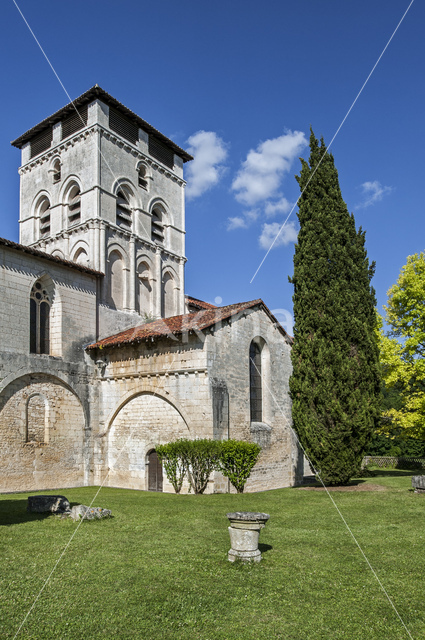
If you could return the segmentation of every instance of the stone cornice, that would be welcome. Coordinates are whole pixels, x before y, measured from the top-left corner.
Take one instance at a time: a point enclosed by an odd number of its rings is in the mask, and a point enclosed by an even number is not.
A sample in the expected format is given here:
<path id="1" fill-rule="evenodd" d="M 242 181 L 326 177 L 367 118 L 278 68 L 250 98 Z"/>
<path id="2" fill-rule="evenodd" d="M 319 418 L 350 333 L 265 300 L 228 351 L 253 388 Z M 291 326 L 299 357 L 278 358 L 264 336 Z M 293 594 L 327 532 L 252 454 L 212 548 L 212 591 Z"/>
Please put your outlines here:
<path id="1" fill-rule="evenodd" d="M 109 382 L 114 381 L 120 381 L 131 382 L 143 378 L 151 379 L 160 378 L 179 378 L 180 376 L 189 377 L 189 375 L 196 376 L 203 374 L 206 378 L 208 375 L 208 370 L 206 367 L 192 368 L 179 368 L 181 367 L 171 370 L 163 370 L 144 372 L 138 372 L 138 371 L 123 373 L 119 373 L 108 375 L 99 375 L 99 379 Z"/>

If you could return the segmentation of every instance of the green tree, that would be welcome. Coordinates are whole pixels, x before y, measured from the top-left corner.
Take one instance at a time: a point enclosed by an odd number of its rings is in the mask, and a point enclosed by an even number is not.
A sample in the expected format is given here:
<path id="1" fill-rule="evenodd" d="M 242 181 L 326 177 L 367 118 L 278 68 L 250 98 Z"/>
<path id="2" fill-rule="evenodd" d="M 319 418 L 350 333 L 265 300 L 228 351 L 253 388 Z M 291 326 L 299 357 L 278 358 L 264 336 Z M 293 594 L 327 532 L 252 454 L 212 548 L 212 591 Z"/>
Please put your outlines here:
<path id="1" fill-rule="evenodd" d="M 220 442 L 219 470 L 227 477 L 236 489 L 238 493 L 243 493 L 244 487 L 258 458 L 262 448 L 258 444 L 230 439 Z"/>
<path id="2" fill-rule="evenodd" d="M 292 350 L 293 373 L 290 380 L 294 427 L 308 455 L 324 482 L 331 484 L 345 484 L 358 472 L 362 458 L 376 427 L 379 415 L 380 370 L 376 328 L 375 295 L 370 283 L 375 265 L 369 263 L 365 247 L 365 233 L 360 229 L 356 230 L 354 216 L 350 215 L 342 198 L 333 157 L 326 149 L 323 139 L 319 142 L 311 131 L 309 161 L 301 160 L 302 168 L 297 180 L 301 190 L 298 215 L 300 226 L 294 257 L 294 274 L 290 281 L 294 286 L 294 344 Z"/>
<path id="3" fill-rule="evenodd" d="M 397 429 L 402 430 L 406 437 L 425 438 L 425 274 L 425 253 L 408 256 L 407 263 L 402 269 L 396 284 L 389 289 L 385 320 L 391 329 L 386 336 L 381 330 L 380 343 L 380 352 L 383 376 L 386 388 L 399 391 L 401 403 L 384 411 L 384 418 L 380 431 L 391 435 Z"/>

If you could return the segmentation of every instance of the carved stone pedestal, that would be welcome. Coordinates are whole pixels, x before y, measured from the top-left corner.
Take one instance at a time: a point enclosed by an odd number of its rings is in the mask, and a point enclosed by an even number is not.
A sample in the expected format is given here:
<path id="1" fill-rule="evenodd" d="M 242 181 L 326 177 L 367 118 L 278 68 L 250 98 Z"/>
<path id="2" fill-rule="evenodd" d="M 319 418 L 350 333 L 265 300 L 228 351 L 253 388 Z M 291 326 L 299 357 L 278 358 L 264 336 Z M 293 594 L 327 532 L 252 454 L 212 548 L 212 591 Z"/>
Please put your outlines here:
<path id="1" fill-rule="evenodd" d="M 231 548 L 228 553 L 228 560 L 232 562 L 236 560 L 261 562 L 261 553 L 258 547 L 259 534 L 261 529 L 264 528 L 265 524 L 270 517 L 269 514 L 254 512 L 236 512 L 226 514 L 231 526 L 228 527 L 231 544 Z"/>

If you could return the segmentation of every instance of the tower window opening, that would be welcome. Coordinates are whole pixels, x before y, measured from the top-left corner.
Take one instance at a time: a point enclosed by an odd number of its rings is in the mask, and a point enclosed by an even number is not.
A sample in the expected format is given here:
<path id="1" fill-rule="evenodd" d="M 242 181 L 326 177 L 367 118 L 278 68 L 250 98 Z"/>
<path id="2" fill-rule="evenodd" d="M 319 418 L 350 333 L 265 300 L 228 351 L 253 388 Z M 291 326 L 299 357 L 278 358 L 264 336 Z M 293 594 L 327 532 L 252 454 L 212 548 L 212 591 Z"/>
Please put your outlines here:
<path id="1" fill-rule="evenodd" d="M 81 219 L 81 192 L 79 186 L 75 184 L 72 188 L 69 193 L 69 201 L 68 199 L 69 212 L 68 216 L 69 224 L 72 225 L 79 223 Z"/>
<path id="2" fill-rule="evenodd" d="M 117 194 L 116 211 L 116 225 L 129 229 L 131 229 L 132 223 L 132 211 L 131 207 L 129 203 L 129 198 L 124 191 L 120 190 Z"/>
<path id="3" fill-rule="evenodd" d="M 61 163 L 59 159 L 58 159 L 54 162 L 53 169 L 53 183 L 57 183 L 60 182 L 61 178 Z"/>
<path id="4" fill-rule="evenodd" d="M 147 173 L 146 168 L 143 164 L 139 167 L 138 174 L 138 182 L 139 186 L 147 190 L 148 182 L 146 178 Z"/>
<path id="5" fill-rule="evenodd" d="M 162 215 L 161 210 L 155 209 L 152 211 L 151 224 L 151 237 L 152 241 L 161 244 L 164 242 L 164 226 L 162 220 Z"/>
<path id="6" fill-rule="evenodd" d="M 40 237 L 42 238 L 50 235 L 50 202 L 46 197 L 41 203 L 39 207 L 39 221 Z"/>

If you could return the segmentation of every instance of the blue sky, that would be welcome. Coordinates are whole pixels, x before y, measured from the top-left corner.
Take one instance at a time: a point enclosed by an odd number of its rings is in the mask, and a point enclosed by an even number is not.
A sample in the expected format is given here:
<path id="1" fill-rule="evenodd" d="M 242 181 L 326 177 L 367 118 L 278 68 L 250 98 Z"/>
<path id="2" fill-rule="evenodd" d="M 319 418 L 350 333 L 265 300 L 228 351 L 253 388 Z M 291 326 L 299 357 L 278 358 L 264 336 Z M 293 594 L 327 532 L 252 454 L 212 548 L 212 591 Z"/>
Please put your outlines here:
<path id="1" fill-rule="evenodd" d="M 261 297 L 289 329 L 292 310 L 292 286 L 288 284 L 297 230 L 296 209 L 253 280 L 273 237 L 300 193 L 294 176 L 300 170 L 299 156 L 307 157 L 309 126 L 329 143 L 408 6 L 411 0 L 328 0 L 274 1 L 221 0 L 211 3 L 194 0 L 143 2 L 132 0 L 94 2 L 75 0 L 70 4 L 49 0 L 16 0 L 72 99 L 96 83 L 196 157 L 187 168 L 187 241 L 186 292 L 196 297 L 225 304 Z M 344 200 L 366 233 L 368 255 L 377 265 L 374 282 L 380 310 L 408 255 L 424 250 L 425 221 L 422 190 L 424 135 L 424 3 L 415 1 L 332 145 Z M 2 204 L 0 236 L 18 241 L 19 153 L 9 142 L 68 102 L 67 97 L 37 45 L 12 0 L 2 2 L 1 75 L 2 88 L 0 141 Z"/>

